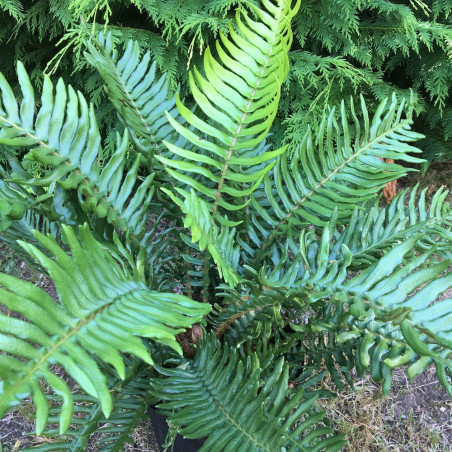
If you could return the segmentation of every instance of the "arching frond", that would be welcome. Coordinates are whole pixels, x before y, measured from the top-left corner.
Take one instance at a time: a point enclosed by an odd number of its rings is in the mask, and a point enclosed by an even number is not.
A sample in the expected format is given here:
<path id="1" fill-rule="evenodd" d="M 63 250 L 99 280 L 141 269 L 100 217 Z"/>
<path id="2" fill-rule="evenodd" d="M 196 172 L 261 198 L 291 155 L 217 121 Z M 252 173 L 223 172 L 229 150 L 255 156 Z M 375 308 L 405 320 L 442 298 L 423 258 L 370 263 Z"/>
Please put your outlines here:
<path id="1" fill-rule="evenodd" d="M 334 234 L 334 245 L 331 249 L 329 260 L 341 259 L 341 246 L 345 244 L 352 254 L 351 268 L 355 270 L 366 267 L 379 259 L 379 257 L 394 245 L 403 241 L 415 234 L 423 232 L 414 248 L 414 252 L 425 252 L 435 245 L 436 253 L 444 258 L 452 258 L 450 250 L 452 245 L 452 210 L 449 204 L 445 201 L 449 192 L 442 187 L 435 193 L 428 206 L 425 198 L 426 188 L 421 193 L 417 202 L 418 191 L 416 186 L 410 193 L 406 190 L 399 192 L 389 205 L 381 209 L 377 205 L 363 211 L 355 210 L 348 225 L 339 233 Z"/>
<path id="2" fill-rule="evenodd" d="M 104 452 L 120 452 L 124 450 L 124 445 L 133 441 L 131 436 L 136 426 L 141 422 L 150 403 L 155 400 L 149 392 L 149 372 L 134 368 L 130 368 L 124 382 L 116 380 L 110 384 L 113 402 L 113 409 L 108 419 L 103 415 L 101 405 L 97 399 L 85 394 L 73 394 L 75 405 L 70 427 L 63 438 L 59 438 L 59 431 L 50 427 L 42 432 L 41 437 L 52 438 L 51 442 L 24 449 L 28 451 L 82 451 L 87 450 L 90 438 L 93 433 L 100 433 L 101 437 L 96 445 L 98 450 Z M 62 409 L 61 400 L 54 396 L 45 396 L 50 405 L 48 423 L 57 425 Z"/>
<path id="3" fill-rule="evenodd" d="M 84 53 L 86 59 L 94 68 L 98 70 L 107 87 L 109 99 L 119 113 L 120 117 L 127 127 L 138 149 L 149 158 L 164 148 L 161 141 L 166 140 L 183 146 L 185 142 L 182 138 L 178 143 L 175 131 L 168 121 L 165 112 L 177 119 L 178 113 L 175 104 L 175 96 L 169 96 L 169 79 L 164 75 L 156 79 L 156 63 L 151 63 L 149 50 L 141 58 L 141 52 L 138 42 L 130 40 L 123 55 L 119 56 L 118 52 L 114 47 L 112 35 L 100 33 L 98 37 L 86 40 L 86 46 L 88 51 Z"/>
<path id="4" fill-rule="evenodd" d="M 199 320 L 210 310 L 210 306 L 193 301 L 184 296 L 172 293 L 160 293 L 149 290 L 136 272 L 132 274 L 120 266 L 99 242 L 95 241 L 87 227 L 80 228 L 81 245 L 78 241 L 72 229 L 63 226 L 65 241 L 70 246 L 72 257 L 68 256 L 53 239 L 36 232 L 35 236 L 53 255 L 55 259 L 50 259 L 35 247 L 22 242 L 23 248 L 47 269 L 55 284 L 60 304 L 34 285 L 6 275 L 0 275 L 1 293 L 1 303 L 13 312 L 19 313 L 24 319 L 0 315 L 0 351 L 7 353 L 0 355 L 0 416 L 19 403 L 24 398 L 30 395 L 37 410 L 37 433 L 42 432 L 47 422 L 49 409 L 39 379 L 44 380 L 63 401 L 60 420 L 60 432 L 64 433 L 69 427 L 73 411 L 73 400 L 70 389 L 64 381 L 52 372 L 51 366 L 57 364 L 63 367 L 87 394 L 99 400 L 104 415 L 108 417 L 112 409 L 112 401 L 105 377 L 95 360 L 100 360 L 111 365 L 122 379 L 125 375 L 125 366 L 121 353 L 132 354 L 151 364 L 152 359 L 140 336 L 153 339 L 182 352 L 174 336 Z"/>
<path id="5" fill-rule="evenodd" d="M 355 365 L 354 348 L 348 343 L 340 343 L 336 337 L 337 326 L 342 318 L 343 311 L 336 309 L 329 302 L 325 306 L 313 305 L 308 287 L 305 292 L 289 290 L 283 286 L 268 287 L 262 281 L 258 282 L 261 278 L 256 272 L 251 272 L 255 279 L 250 278 L 246 281 L 241 281 L 242 291 L 223 287 L 224 292 L 217 295 L 224 297 L 223 306 L 215 305 L 209 317 L 210 322 L 215 326 L 215 334 L 232 345 L 244 345 L 238 350 L 243 350 L 246 356 L 251 350 L 255 350 L 261 361 L 277 359 L 284 356 L 290 367 L 289 380 L 306 389 L 320 382 L 328 372 L 338 389 L 343 389 L 342 375 L 353 388 L 353 382 L 351 372 Z"/>
<path id="6" fill-rule="evenodd" d="M 351 126 L 346 115 L 344 103 L 341 108 L 340 125 L 337 121 L 333 110 L 323 120 L 317 136 L 308 131 L 298 149 L 294 150 L 291 161 L 287 155 L 280 156 L 272 172 L 265 177 L 263 189 L 254 193 L 252 200 L 253 213 L 249 221 L 249 229 L 246 233 L 251 237 L 257 237 L 256 247 L 266 251 L 277 238 L 285 234 L 291 228 L 293 230 L 309 224 L 323 226 L 336 209 L 338 218 L 344 223 L 351 216 L 356 206 L 375 197 L 377 192 L 388 182 L 406 175 L 408 169 L 400 165 L 384 163 L 381 158 L 388 158 L 413 163 L 418 163 L 424 161 L 409 154 L 422 152 L 408 143 L 421 138 L 421 135 L 410 130 L 412 107 L 408 109 L 407 117 L 403 119 L 404 105 L 403 101 L 399 106 L 395 97 L 390 104 L 386 99 L 382 102 L 371 121 L 363 98 L 361 102 L 363 125 L 357 118 L 352 103 L 351 108 L 354 121 L 355 137 L 352 141 Z"/>
<path id="7" fill-rule="evenodd" d="M 131 169 L 125 174 L 125 158 L 127 151 L 128 135 L 117 139 L 117 150 L 104 168 L 99 165 L 101 155 L 101 138 L 97 126 L 93 108 L 88 106 L 80 92 L 76 93 L 70 85 L 66 88 L 60 79 L 55 90 L 49 78 L 45 76 L 42 94 L 41 106 L 36 116 L 34 93 L 30 80 L 22 64 L 18 61 L 17 70 L 23 97 L 19 104 L 4 76 L 0 74 L 0 143 L 15 146 L 36 146 L 28 153 L 29 157 L 52 168 L 50 174 L 44 177 L 27 180 L 15 180 L 19 183 L 37 186 L 46 186 L 55 181 L 66 189 L 77 189 L 84 198 L 83 206 L 101 218 L 106 218 L 108 222 L 122 229 L 140 235 L 143 230 L 146 209 L 149 205 L 152 193 L 149 189 L 154 175 L 148 176 L 135 188 L 141 156 L 137 157 Z"/>
<path id="8" fill-rule="evenodd" d="M 180 427 L 179 433 L 188 438 L 208 437 L 200 451 L 232 451 L 247 450 L 272 452 L 283 449 L 289 451 L 303 451 L 340 450 L 345 442 L 342 436 L 329 436 L 333 430 L 315 425 L 322 421 L 323 413 L 314 412 L 315 397 L 303 401 L 303 391 L 291 391 L 288 386 L 288 369 L 283 360 L 279 360 L 273 369 L 265 373 L 261 368 L 256 354 L 251 353 L 247 360 L 239 360 L 235 348 L 222 347 L 212 334 L 200 343 L 194 360 L 176 368 L 168 368 L 158 367 L 159 372 L 169 378 L 152 380 L 152 393 L 164 401 L 159 407 L 161 411 L 169 416 L 169 422 Z"/>
<path id="9" fill-rule="evenodd" d="M 230 24 L 229 28 L 230 34 L 226 38 L 220 31 L 220 39 L 216 42 L 215 57 L 210 47 L 205 51 L 204 58 L 203 74 L 195 68 L 190 75 L 190 88 L 197 105 L 206 118 L 192 112 L 178 100 L 177 105 L 182 117 L 196 130 L 192 131 L 169 116 L 169 120 L 177 132 L 206 154 L 189 151 L 169 142 L 165 142 L 169 150 L 176 155 L 174 159 L 163 159 L 157 156 L 168 168 L 169 173 L 180 182 L 213 201 L 213 214 L 219 209 L 237 210 L 243 207 L 243 202 L 259 184 L 263 177 L 274 165 L 266 163 L 282 153 L 284 149 L 256 154 L 255 147 L 265 139 L 276 114 L 282 84 L 288 72 L 289 64 L 287 55 L 292 41 L 290 22 L 298 8 L 298 4 L 292 9 L 290 0 L 278 0 L 276 5 L 268 0 L 263 0 L 264 9 L 252 9 L 260 22 L 254 21 L 246 11 L 238 10 L 236 17 L 237 30 Z M 196 177 L 197 173 L 202 175 L 200 182 Z"/>
<path id="10" fill-rule="evenodd" d="M 435 255 L 444 259 L 451 259 L 450 249 L 452 242 L 452 211 L 446 199 L 449 192 L 441 188 L 434 194 L 431 204 L 427 207 L 424 190 L 417 201 L 417 187 L 408 194 L 407 190 L 400 192 L 389 205 L 383 208 L 378 208 L 378 202 L 372 206 L 366 205 L 364 210 L 355 209 L 347 226 L 338 226 L 337 216 L 333 214 L 329 223 L 324 227 L 321 239 L 312 227 L 303 228 L 300 236 L 292 232 L 287 238 L 283 247 L 279 244 L 273 244 L 270 249 L 271 255 L 269 259 L 271 271 L 265 276 L 269 281 L 276 282 L 287 287 L 293 287 L 301 284 L 313 277 L 332 272 L 332 279 L 323 278 L 331 284 L 335 280 L 334 276 L 339 270 L 344 275 L 351 270 L 355 271 L 365 269 L 377 261 L 394 246 L 417 234 L 419 238 L 409 255 L 411 259 L 417 253 L 424 253 L 435 246 Z"/>
<path id="11" fill-rule="evenodd" d="M 317 305 L 332 302 L 335 306 L 334 319 L 314 319 L 312 324 L 300 330 L 337 334 L 333 342 L 342 343 L 352 341 L 356 349 L 355 357 L 356 366 L 361 374 L 369 368 L 375 381 L 384 381 L 383 390 L 388 393 L 392 379 L 392 368 L 411 363 L 406 373 L 412 378 L 423 371 L 430 364 L 434 362 L 439 380 L 451 393 L 450 375 L 452 364 L 450 357 L 452 346 L 451 300 L 436 301 L 438 295 L 452 287 L 452 273 L 443 274 L 452 264 L 452 260 L 438 262 L 432 258 L 436 250 L 435 246 L 422 254 L 412 253 L 421 235 L 414 235 L 389 251 L 373 264 L 348 281 L 345 273 L 337 271 L 338 266 L 334 262 L 323 278 L 317 278 L 315 274 L 292 290 L 288 290 L 288 296 L 304 296 Z M 328 249 L 318 253 L 328 257 Z M 332 275 L 337 275 L 333 284 Z M 323 271 L 320 266 L 318 270 L 322 275 Z"/>
<path id="12" fill-rule="evenodd" d="M 452 287 L 452 272 L 442 276 L 452 264 L 452 260 L 442 260 L 434 257 L 441 243 L 424 250 L 422 245 L 423 232 L 413 233 L 391 248 L 391 243 L 386 244 L 385 253 L 373 253 L 370 264 L 359 263 L 365 268 L 348 282 L 347 277 L 354 256 L 342 242 L 340 258 L 330 260 L 331 247 L 329 226 L 324 229 L 320 243 L 313 231 L 303 236 L 298 256 L 292 257 L 290 265 L 284 261 L 289 260 L 288 253 L 275 258 L 278 263 L 272 270 L 264 268 L 255 276 L 265 290 L 261 295 L 254 287 L 255 299 L 246 292 L 235 293 L 235 302 L 227 304 L 223 311 L 216 308 L 213 314 L 214 320 L 221 319 L 221 328 L 233 327 L 243 317 L 248 329 L 258 333 L 253 337 L 265 338 L 265 314 L 269 317 L 271 308 L 286 312 L 283 325 L 291 323 L 289 314 L 294 308 L 301 317 L 310 305 L 315 310 L 307 317 L 312 319 L 308 324 L 297 326 L 296 320 L 291 328 L 308 336 L 314 332 L 314 340 L 322 339 L 317 335 L 334 334 L 328 341 L 331 347 L 349 341 L 353 343 L 357 368 L 362 372 L 368 369 L 372 360 L 363 357 L 362 352 L 380 343 L 371 368 L 373 378 L 379 381 L 384 377 L 384 391 L 389 391 L 392 369 L 403 364 L 411 363 L 408 373 L 411 379 L 433 362 L 436 367 L 438 379 L 450 392 L 451 386 L 448 380 L 452 364 L 450 357 L 452 346 L 451 300 L 446 300 L 435 303 L 438 295 Z M 318 311 L 332 302 L 336 306 L 334 314 L 326 317 Z M 251 337 L 247 331 L 234 339 L 240 343 Z M 348 370 L 354 360 L 345 359 L 341 366 Z M 277 317 L 273 316 L 272 327 L 278 327 Z M 360 344 L 365 340 L 369 347 L 363 349 Z M 325 353 L 334 353 L 326 347 Z M 275 297 L 276 292 L 284 295 Z M 336 365 L 332 362 L 331 370 Z"/>
<path id="13" fill-rule="evenodd" d="M 373 379 L 377 381 L 384 381 L 383 389 L 387 393 L 391 385 L 393 368 L 410 363 L 407 372 L 410 379 L 424 371 L 431 363 L 435 364 L 437 377 L 444 387 L 452 394 L 450 379 L 452 375 L 452 299 L 436 302 L 437 296 L 452 287 L 452 273 L 443 274 L 452 264 L 452 260 L 435 263 L 428 263 L 429 257 L 435 252 L 435 248 L 402 265 L 404 255 L 414 247 L 419 237 L 415 236 L 391 250 L 375 264 L 346 283 L 342 287 L 332 298 L 338 302 L 344 302 L 350 306 L 348 313 L 344 313 L 343 322 L 347 329 L 341 333 L 342 342 L 360 337 L 360 343 L 356 355 L 357 367 L 360 372 L 370 368 Z"/>

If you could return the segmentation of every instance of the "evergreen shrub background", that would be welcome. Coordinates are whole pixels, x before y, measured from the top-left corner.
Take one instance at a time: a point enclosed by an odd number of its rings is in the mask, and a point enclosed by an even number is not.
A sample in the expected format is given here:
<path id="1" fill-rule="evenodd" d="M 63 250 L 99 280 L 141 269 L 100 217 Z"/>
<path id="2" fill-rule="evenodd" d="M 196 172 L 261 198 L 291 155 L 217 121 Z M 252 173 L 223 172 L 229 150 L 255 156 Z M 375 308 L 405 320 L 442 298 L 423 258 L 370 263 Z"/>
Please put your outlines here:
<path id="1" fill-rule="evenodd" d="M 341 99 L 361 92 L 371 109 L 380 100 L 395 91 L 399 97 L 408 97 L 414 92 L 416 119 L 414 128 L 427 136 L 419 144 L 428 162 L 452 159 L 451 141 L 452 133 L 452 2 L 445 0 L 422 1 L 354 0 L 303 0 L 299 11 L 293 22 L 294 44 L 290 53 L 291 71 L 284 87 L 279 117 L 273 128 L 273 140 L 298 143 L 309 125 L 317 124 L 329 106 L 338 106 Z M 161 72 L 169 72 L 173 91 L 179 86 L 182 98 L 187 94 L 188 66 L 192 67 L 200 58 L 201 51 L 214 42 L 220 32 L 228 33 L 227 25 L 237 5 L 245 2 L 240 0 L 4 0 L 0 4 L 0 71 L 14 79 L 14 65 L 17 60 L 24 62 L 35 83 L 40 84 L 44 70 L 60 75 L 95 101 L 101 124 L 109 130 L 108 140 L 111 149 L 118 126 L 111 106 L 106 101 L 100 77 L 79 58 L 84 34 L 92 25 L 112 31 L 117 40 L 135 39 L 150 51 Z"/>

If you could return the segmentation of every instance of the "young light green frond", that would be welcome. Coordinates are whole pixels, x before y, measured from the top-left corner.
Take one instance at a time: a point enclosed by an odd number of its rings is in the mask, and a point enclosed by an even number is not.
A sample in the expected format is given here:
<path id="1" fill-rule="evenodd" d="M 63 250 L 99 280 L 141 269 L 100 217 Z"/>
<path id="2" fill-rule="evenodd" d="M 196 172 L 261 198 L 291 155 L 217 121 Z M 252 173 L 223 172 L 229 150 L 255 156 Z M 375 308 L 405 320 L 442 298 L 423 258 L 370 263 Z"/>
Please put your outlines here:
<path id="1" fill-rule="evenodd" d="M 23 398 L 30 396 L 36 408 L 36 429 L 39 434 L 47 423 L 49 408 L 44 396 L 40 381 L 44 380 L 57 395 L 63 398 L 60 420 L 60 433 L 68 429 L 73 414 L 73 399 L 66 383 L 52 371 L 52 365 L 60 365 L 80 386 L 85 393 L 99 400 L 104 415 L 108 417 L 112 409 L 112 400 L 105 376 L 100 369 L 97 359 L 111 365 L 122 379 L 126 374 L 123 353 L 132 354 L 151 364 L 153 360 L 140 337 L 149 338 L 182 352 L 175 336 L 199 320 L 210 311 L 210 306 L 193 301 L 182 295 L 171 293 L 160 293 L 149 290 L 136 271 L 133 275 L 120 266 L 99 242 L 94 239 L 86 226 L 79 229 L 81 244 L 77 239 L 73 230 L 63 225 L 65 241 L 70 247 L 72 258 L 57 245 L 54 239 L 35 232 L 36 237 L 53 255 L 54 259 L 49 258 L 35 247 L 26 243 L 21 244 L 48 272 L 54 281 L 59 300 L 59 304 L 43 291 L 32 284 L 4 275 L 0 275 L 1 293 L 1 303 L 11 311 L 20 314 L 24 319 L 0 315 L 0 351 L 7 353 L 0 356 L 0 415 L 19 404 Z"/>
<path id="2" fill-rule="evenodd" d="M 237 271 L 239 256 L 239 250 L 234 241 L 235 229 L 231 229 L 226 225 L 219 228 L 213 220 L 208 204 L 196 195 L 192 189 L 190 195 L 183 193 L 181 189 L 181 194 L 185 195 L 185 200 L 183 201 L 167 189 L 161 188 L 181 209 L 185 215 L 184 226 L 190 229 L 193 243 L 198 243 L 200 250 L 202 251 L 207 249 L 215 262 L 220 276 L 232 287 L 238 284 L 240 278 Z"/>
<path id="3" fill-rule="evenodd" d="M 404 176 L 409 169 L 395 163 L 390 165 L 381 159 L 386 158 L 413 163 L 419 163 L 424 161 L 410 154 L 422 152 L 409 144 L 423 136 L 410 130 L 411 118 L 411 106 L 406 118 L 401 118 L 405 108 L 403 102 L 399 105 L 395 97 L 390 101 L 384 100 L 376 110 L 374 117 L 370 119 L 364 100 L 361 101 L 363 121 L 359 121 L 351 103 L 351 108 L 354 124 L 350 125 L 345 112 L 345 104 L 341 107 L 340 123 L 338 123 L 333 109 L 328 116 L 324 117 L 316 137 L 309 131 L 305 136 L 302 144 L 293 154 L 291 160 L 285 155 L 280 156 L 272 172 L 265 177 L 263 190 L 256 191 L 251 205 L 255 210 L 250 227 L 255 231 L 248 233 L 260 236 L 259 245 L 265 252 L 276 238 L 285 234 L 288 228 L 297 228 L 309 224 L 323 226 L 337 208 L 337 217 L 344 222 L 351 216 L 356 206 L 362 205 L 364 201 L 374 198 L 376 194 L 387 182 Z M 266 197 L 269 203 L 267 210 L 259 204 L 259 197 Z"/>
<path id="4" fill-rule="evenodd" d="M 148 176 L 135 188 L 140 161 L 139 155 L 130 170 L 125 173 L 125 157 L 127 152 L 128 138 L 127 132 L 122 138 L 117 137 L 117 149 L 107 165 L 103 169 L 98 162 L 102 156 L 101 147 L 101 139 L 92 106 L 90 108 L 80 92 L 76 93 L 69 84 L 67 89 L 60 79 L 55 90 L 49 78 L 45 77 L 40 108 L 36 116 L 34 93 L 30 80 L 22 64 L 18 62 L 17 70 L 22 92 L 22 100 L 18 103 L 10 86 L 0 73 L 0 143 L 15 146 L 34 146 L 27 157 L 50 167 L 50 173 L 41 178 L 33 178 L 29 180 L 15 180 L 18 184 L 36 186 L 49 186 L 52 182 L 56 182 L 66 189 L 77 189 L 84 198 L 83 206 L 90 212 L 125 231 L 140 235 L 143 231 L 146 210 L 149 205 L 153 192 L 150 188 L 154 175 Z"/>
<path id="5" fill-rule="evenodd" d="M 176 154 L 175 158 L 164 160 L 165 165 L 174 169 L 169 173 L 181 182 L 214 201 L 214 214 L 219 209 L 236 210 L 243 206 L 243 198 L 247 198 L 257 187 L 265 174 L 272 169 L 273 163 L 266 163 L 285 150 L 255 154 L 256 148 L 266 137 L 276 115 L 282 84 L 289 70 L 288 53 L 292 40 L 290 22 L 299 6 L 291 7 L 291 0 L 278 0 L 276 5 L 269 0 L 263 2 L 264 9 L 252 8 L 259 21 L 255 21 L 246 11 L 238 10 L 236 17 L 237 29 L 230 25 L 228 38 L 221 33 L 215 51 L 209 48 L 205 51 L 203 74 L 196 67 L 189 77 L 191 91 L 200 112 L 194 113 L 177 100 L 177 106 L 182 116 L 194 131 L 180 124 L 169 116 L 170 122 L 179 134 L 196 146 L 208 152 L 210 160 L 197 158 L 197 153 L 189 153 L 179 147 L 168 144 L 169 150 Z M 199 181 L 195 176 L 204 170 Z"/>
<path id="6" fill-rule="evenodd" d="M 158 406 L 164 414 L 169 415 L 169 422 L 181 427 L 179 431 L 184 437 L 193 438 L 208 437 L 199 452 L 216 451 L 214 452 L 247 450 L 272 452 L 282 450 L 293 452 L 300 452 L 329 450 L 334 451 L 340 450 L 345 442 L 343 436 L 330 436 L 333 430 L 316 425 L 323 419 L 323 414 L 315 411 L 315 396 L 303 401 L 303 391 L 294 391 L 289 388 L 289 370 L 282 359 L 275 363 L 273 369 L 263 370 L 256 354 L 251 352 L 246 360 L 239 360 L 236 349 L 221 345 L 214 335 L 210 335 L 202 340 L 193 361 L 184 363 L 176 368 L 157 367 L 160 373 L 168 378 L 152 379 L 151 392 L 164 401 Z"/>
<path id="7" fill-rule="evenodd" d="M 149 50 L 143 57 L 138 42 L 130 40 L 123 55 L 119 55 L 114 45 L 111 33 L 105 35 L 101 32 L 98 37 L 86 40 L 86 46 L 88 51 L 84 53 L 86 59 L 94 68 L 98 70 L 107 87 L 109 99 L 126 125 L 135 143 L 140 151 L 149 158 L 164 148 L 161 141 L 165 140 L 177 143 L 177 137 L 172 127 L 168 122 L 165 112 L 176 118 L 178 114 L 175 104 L 175 96 L 170 97 L 168 80 L 166 74 L 156 79 L 156 63 L 151 63 Z M 185 139 L 179 139 L 179 145 L 185 145 Z M 178 117 L 179 123 L 183 120 Z"/>

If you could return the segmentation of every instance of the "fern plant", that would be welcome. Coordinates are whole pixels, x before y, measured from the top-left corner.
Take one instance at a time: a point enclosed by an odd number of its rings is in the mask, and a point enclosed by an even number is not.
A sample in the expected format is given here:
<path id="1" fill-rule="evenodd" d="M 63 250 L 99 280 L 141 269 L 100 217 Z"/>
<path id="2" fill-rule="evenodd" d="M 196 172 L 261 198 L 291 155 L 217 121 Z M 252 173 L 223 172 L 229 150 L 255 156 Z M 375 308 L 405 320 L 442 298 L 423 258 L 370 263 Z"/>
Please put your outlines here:
<path id="1" fill-rule="evenodd" d="M 186 438 L 206 438 L 202 451 L 340 450 L 347 440 L 333 431 L 314 401 L 324 394 L 311 388 L 328 374 L 339 388 L 367 372 L 389 393 L 393 369 L 404 365 L 410 380 L 433 364 L 439 381 L 452 394 L 452 299 L 436 300 L 452 286 L 452 211 L 441 188 L 427 206 L 424 193 L 403 191 L 388 205 L 381 209 L 378 196 L 384 184 L 407 174 L 409 164 L 423 162 L 412 143 L 423 136 L 411 130 L 413 106 L 395 98 L 384 100 L 371 116 L 364 100 L 342 104 L 339 114 L 333 109 L 292 148 L 273 148 L 269 138 L 289 65 L 288 53 L 292 42 L 291 21 L 300 6 L 287 0 L 264 1 L 262 7 L 239 8 L 228 32 L 204 52 L 204 64 L 190 72 L 191 98 L 170 95 L 168 74 L 157 75 L 149 52 L 142 54 L 139 44 L 130 41 L 122 53 L 109 33 L 85 38 L 85 59 L 98 70 L 126 132 L 117 138 L 115 152 L 106 158 L 93 107 L 69 85 L 44 78 L 39 102 L 23 64 L 16 64 L 21 93 L 16 94 L 3 75 L 0 79 L 0 144 L 31 148 L 23 162 L 6 154 L 7 164 L 2 170 L 0 209 L 2 239 L 36 263 L 55 283 L 57 300 L 33 284 L 0 274 L 0 415 L 28 400 L 33 406 L 37 433 L 53 439 L 34 450 L 86 450 L 91 434 L 98 429 L 105 434 L 98 445 L 101 450 L 119 450 L 153 403 Z M 25 159 L 40 163 L 42 170 L 32 177 L 24 166 Z M 403 163 L 388 164 L 383 157 Z"/>

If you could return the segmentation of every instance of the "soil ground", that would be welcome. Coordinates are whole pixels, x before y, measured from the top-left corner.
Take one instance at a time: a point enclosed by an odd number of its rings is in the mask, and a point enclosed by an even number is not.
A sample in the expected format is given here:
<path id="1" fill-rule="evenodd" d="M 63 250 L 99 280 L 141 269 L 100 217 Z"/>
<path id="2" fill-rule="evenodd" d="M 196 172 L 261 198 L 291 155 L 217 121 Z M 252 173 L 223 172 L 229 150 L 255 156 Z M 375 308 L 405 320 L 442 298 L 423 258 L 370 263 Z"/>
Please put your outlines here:
<path id="1" fill-rule="evenodd" d="M 349 443 L 343 450 L 349 452 L 431 452 L 435 451 L 448 452 L 452 451 L 452 400 L 437 380 L 433 368 L 409 382 L 402 368 L 394 371 L 394 382 L 390 395 L 386 397 L 382 396 L 381 387 L 367 378 L 355 382 L 356 392 L 349 390 L 339 392 L 337 398 L 328 400 L 320 400 L 319 404 L 326 412 L 336 431 L 347 435 Z"/>

